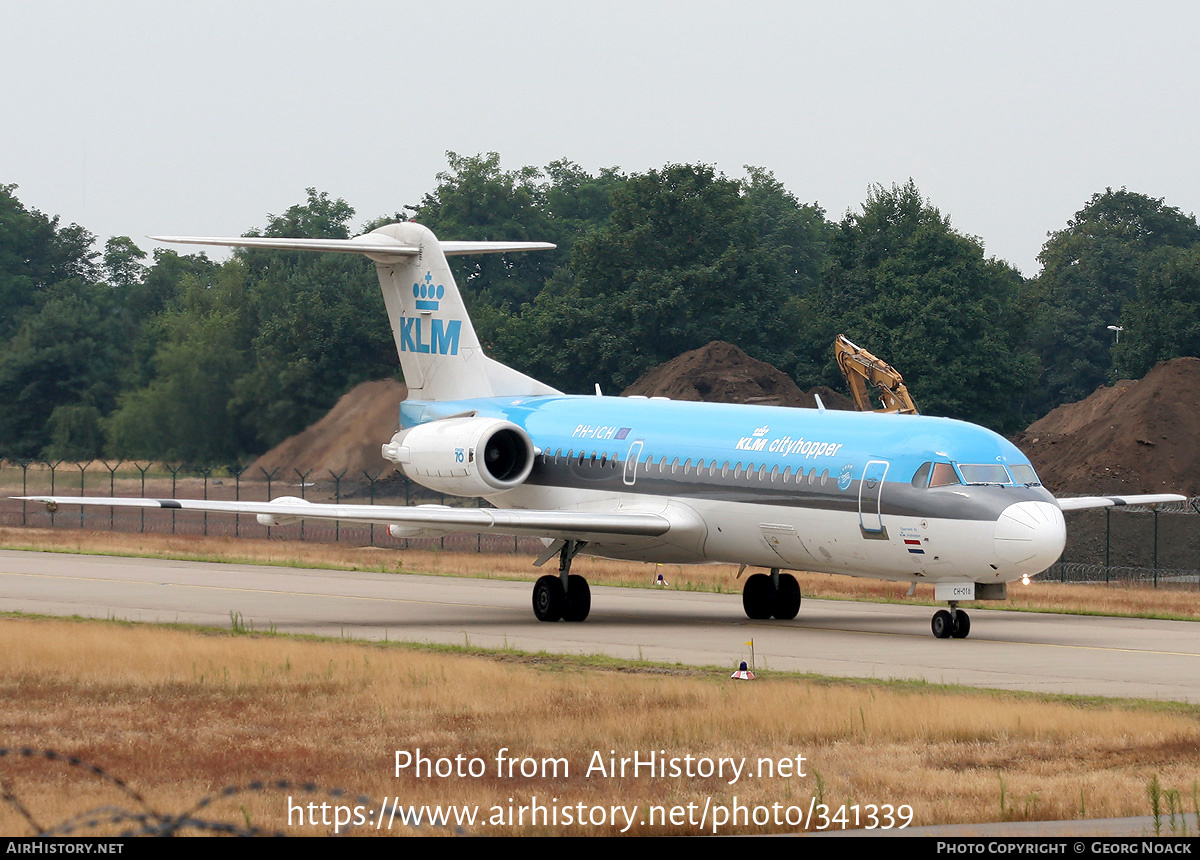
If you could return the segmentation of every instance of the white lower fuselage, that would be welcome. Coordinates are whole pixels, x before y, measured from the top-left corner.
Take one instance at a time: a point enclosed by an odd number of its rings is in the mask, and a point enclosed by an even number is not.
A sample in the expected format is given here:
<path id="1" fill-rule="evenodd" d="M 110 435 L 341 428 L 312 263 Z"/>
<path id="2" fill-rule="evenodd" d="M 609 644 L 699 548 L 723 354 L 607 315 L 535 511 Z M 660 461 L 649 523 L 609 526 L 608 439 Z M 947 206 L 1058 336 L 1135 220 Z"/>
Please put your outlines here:
<path id="1" fill-rule="evenodd" d="M 635 561 L 688 564 L 723 563 L 859 576 L 898 581 L 941 581 L 1008 582 L 1041 572 L 1056 560 L 1063 548 L 1057 535 L 1063 519 L 1052 502 L 1025 502 L 1048 520 L 1045 532 L 1032 531 L 1026 546 L 997 541 L 998 521 L 883 515 L 884 532 L 867 537 L 856 512 L 793 508 L 773 505 L 653 496 L 634 492 L 617 494 L 564 488 L 525 486 L 488 499 L 498 507 L 658 513 L 673 521 L 671 532 L 657 538 L 625 537 L 590 543 L 583 553 Z"/>

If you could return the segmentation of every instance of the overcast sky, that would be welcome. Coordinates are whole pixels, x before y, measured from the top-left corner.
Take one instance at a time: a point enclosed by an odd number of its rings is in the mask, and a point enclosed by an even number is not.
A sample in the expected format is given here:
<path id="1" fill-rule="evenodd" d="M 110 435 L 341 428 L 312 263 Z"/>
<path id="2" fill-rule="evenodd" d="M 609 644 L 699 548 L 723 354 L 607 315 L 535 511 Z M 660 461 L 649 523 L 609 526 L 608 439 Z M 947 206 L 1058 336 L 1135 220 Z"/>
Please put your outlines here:
<path id="1" fill-rule="evenodd" d="M 1032 275 L 1047 232 L 1061 227 L 1096 191 L 1124 186 L 1193 213 L 1199 210 L 1200 3 L 884 3 L 424 2 L 16 2 L 2 0 L 0 184 L 16 183 L 22 203 L 107 236 L 130 235 L 147 250 L 146 233 L 237 235 L 303 199 L 308 185 L 345 199 L 357 210 L 357 224 L 418 201 L 446 166 L 445 152 L 499 152 L 506 169 L 569 158 L 591 171 L 611 165 L 633 173 L 675 162 L 706 162 L 737 178 L 746 164 L 768 167 L 800 201 L 819 203 L 833 219 L 862 204 L 870 185 L 914 181 L 959 230 L 982 238 L 987 251 Z"/>

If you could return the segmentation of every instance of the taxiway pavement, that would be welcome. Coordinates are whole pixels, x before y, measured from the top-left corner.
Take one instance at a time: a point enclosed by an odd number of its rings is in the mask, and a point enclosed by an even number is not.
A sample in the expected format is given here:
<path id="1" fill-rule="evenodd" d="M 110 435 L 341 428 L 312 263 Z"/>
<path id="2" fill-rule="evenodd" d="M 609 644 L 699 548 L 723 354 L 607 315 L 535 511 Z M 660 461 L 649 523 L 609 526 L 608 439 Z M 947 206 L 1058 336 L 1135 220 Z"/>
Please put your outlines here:
<path id="1" fill-rule="evenodd" d="M 937 640 L 930 634 L 931 607 L 806 599 L 794 622 L 750 621 L 744 616 L 739 595 L 592 586 L 592 612 L 586 623 L 538 623 L 532 615 L 530 582 L 318 570 L 0 550 L 0 611 L 230 626 L 234 617 L 253 629 L 371 640 L 399 640 L 617 657 L 733 669 L 750 654 L 745 642 L 754 639 L 757 668 L 817 673 L 828 676 L 923 680 L 936 683 L 1055 693 L 1200 702 L 1200 623 L 971 609 L 972 633 L 967 640 Z"/>

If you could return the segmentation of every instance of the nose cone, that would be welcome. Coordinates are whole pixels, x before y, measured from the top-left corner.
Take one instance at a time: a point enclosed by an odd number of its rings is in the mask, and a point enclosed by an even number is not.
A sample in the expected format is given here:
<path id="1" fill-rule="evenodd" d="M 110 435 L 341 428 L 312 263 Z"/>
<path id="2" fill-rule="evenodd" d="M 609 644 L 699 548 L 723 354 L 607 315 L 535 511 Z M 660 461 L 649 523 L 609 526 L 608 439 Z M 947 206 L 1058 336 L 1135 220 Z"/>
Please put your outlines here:
<path id="1" fill-rule="evenodd" d="M 1062 512 L 1058 506 L 1048 502 L 1024 501 L 1009 506 L 1001 514 L 997 521 L 994 536 L 995 554 L 1006 563 L 1019 566 L 1020 572 L 1035 573 L 1045 570 L 1059 558 L 1065 546 L 1065 524 Z"/>

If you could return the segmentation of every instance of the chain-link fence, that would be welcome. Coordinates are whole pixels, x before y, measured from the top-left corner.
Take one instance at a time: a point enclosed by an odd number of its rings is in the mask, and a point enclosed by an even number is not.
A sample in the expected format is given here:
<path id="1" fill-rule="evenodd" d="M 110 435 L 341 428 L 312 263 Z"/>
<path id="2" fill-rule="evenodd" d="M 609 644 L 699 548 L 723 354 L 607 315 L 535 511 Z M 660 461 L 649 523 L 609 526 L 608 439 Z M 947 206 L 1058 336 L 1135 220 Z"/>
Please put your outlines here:
<path id="1" fill-rule="evenodd" d="M 1182 587 L 1200 589 L 1200 496 L 1185 501 L 1154 506 L 1124 506 L 1067 513 L 1067 545 L 1060 560 L 1041 576 L 1043 580 L 1070 582 L 1152 585 L 1156 587 Z"/>
<path id="2" fill-rule="evenodd" d="M 306 468 L 244 469 L 237 467 L 186 468 L 172 464 L 123 461 L 57 462 L 0 459 L 0 525 L 283 539 L 401 548 L 435 548 L 468 552 L 540 554 L 544 547 L 538 539 L 458 533 L 435 539 L 393 539 L 385 527 L 309 522 L 273 527 L 261 526 L 253 515 L 226 515 L 163 509 L 62 508 L 51 514 L 42 504 L 15 502 L 9 496 L 42 494 L 267 501 L 280 496 L 296 496 L 311 501 L 356 504 L 486 506 L 486 502 L 434 493 L 390 469 L 337 473 Z M 1155 507 L 1127 506 L 1067 513 L 1067 546 L 1060 561 L 1043 574 L 1041 579 L 1066 582 L 1139 583 L 1200 589 L 1200 497 Z"/>

